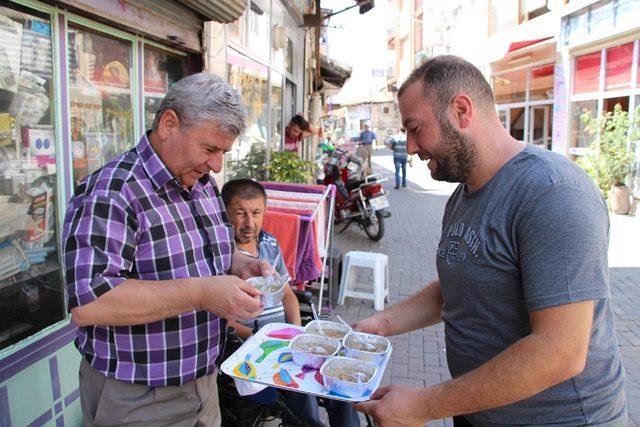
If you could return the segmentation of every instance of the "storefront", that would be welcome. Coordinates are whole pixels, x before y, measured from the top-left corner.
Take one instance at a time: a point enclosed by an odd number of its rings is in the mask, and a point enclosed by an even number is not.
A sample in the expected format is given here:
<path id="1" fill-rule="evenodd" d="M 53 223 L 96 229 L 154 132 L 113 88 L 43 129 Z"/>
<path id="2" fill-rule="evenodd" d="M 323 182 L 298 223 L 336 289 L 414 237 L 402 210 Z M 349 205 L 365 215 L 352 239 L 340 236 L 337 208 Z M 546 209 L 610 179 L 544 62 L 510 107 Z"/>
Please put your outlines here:
<path id="1" fill-rule="evenodd" d="M 505 57 L 491 64 L 492 76 L 492 84 L 495 95 L 495 100 L 501 122 L 515 139 L 551 150 L 552 139 L 555 55 L 555 41 L 552 37 L 511 43 Z"/>
<path id="2" fill-rule="evenodd" d="M 225 18 L 217 16 L 216 5 L 199 2 L 196 10 L 188 2 L 156 1 L 123 2 L 72 0 L 51 4 L 30 0 L 13 0 L 0 5 L 0 191 L 0 425 L 80 425 L 78 378 L 79 355 L 72 342 L 76 332 L 67 315 L 61 267 L 60 234 L 65 207 L 76 184 L 111 158 L 135 145 L 143 131 L 149 127 L 158 104 L 172 83 L 186 75 L 202 70 L 202 37 L 205 20 L 237 18 L 247 4 L 242 3 Z"/>
<path id="3" fill-rule="evenodd" d="M 591 142 L 580 117 L 587 111 L 598 117 L 612 110 L 619 103 L 624 111 L 632 111 L 640 105 L 640 74 L 638 73 L 640 41 L 640 0 L 611 1 L 595 2 L 589 6 L 567 11 L 561 22 L 561 37 L 558 48 L 559 58 L 556 79 L 556 98 L 555 103 L 557 111 L 556 123 L 562 124 L 554 134 L 554 147 L 558 145 L 558 151 L 573 158 L 584 154 Z"/>
<path id="4" fill-rule="evenodd" d="M 226 25 L 226 58 L 224 62 L 227 79 L 239 92 L 247 109 L 248 117 L 247 131 L 227 155 L 225 166 L 225 178 L 251 176 L 250 171 L 255 164 L 268 165 L 270 151 L 283 150 L 283 134 L 285 126 L 293 115 L 309 110 L 304 100 L 304 87 L 305 49 L 305 30 L 301 28 L 303 14 L 310 11 L 311 4 L 296 4 L 301 2 L 289 2 L 287 6 L 279 0 L 252 0 L 244 13 L 236 22 Z"/>

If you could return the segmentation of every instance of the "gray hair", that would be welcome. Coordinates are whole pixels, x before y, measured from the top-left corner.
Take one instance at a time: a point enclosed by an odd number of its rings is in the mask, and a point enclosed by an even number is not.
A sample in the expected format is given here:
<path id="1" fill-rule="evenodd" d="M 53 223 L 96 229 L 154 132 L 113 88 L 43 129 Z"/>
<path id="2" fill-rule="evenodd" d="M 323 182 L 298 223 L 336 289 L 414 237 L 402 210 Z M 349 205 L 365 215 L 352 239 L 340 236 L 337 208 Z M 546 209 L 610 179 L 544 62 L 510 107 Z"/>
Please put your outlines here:
<path id="1" fill-rule="evenodd" d="M 220 132 L 231 134 L 236 137 L 245 132 L 247 116 L 246 110 L 239 95 L 235 89 L 221 78 L 206 72 L 201 72 L 183 78 L 173 85 L 167 93 L 156 112 L 152 126 L 153 131 L 157 130 L 162 115 L 168 110 L 174 111 L 179 119 L 182 126 L 188 129 L 204 122 L 214 121 L 219 127 Z"/>
<path id="2" fill-rule="evenodd" d="M 442 121 L 446 111 L 454 97 L 462 93 L 470 97 L 475 105 L 486 111 L 495 110 L 494 103 L 494 97 L 491 87 L 478 68 L 469 62 L 459 57 L 452 55 L 440 55 L 427 61 L 415 69 L 401 86 L 398 92 L 398 97 L 401 97 L 408 87 L 417 81 L 422 81 L 424 85 L 425 97 L 427 97 L 436 117 Z"/>

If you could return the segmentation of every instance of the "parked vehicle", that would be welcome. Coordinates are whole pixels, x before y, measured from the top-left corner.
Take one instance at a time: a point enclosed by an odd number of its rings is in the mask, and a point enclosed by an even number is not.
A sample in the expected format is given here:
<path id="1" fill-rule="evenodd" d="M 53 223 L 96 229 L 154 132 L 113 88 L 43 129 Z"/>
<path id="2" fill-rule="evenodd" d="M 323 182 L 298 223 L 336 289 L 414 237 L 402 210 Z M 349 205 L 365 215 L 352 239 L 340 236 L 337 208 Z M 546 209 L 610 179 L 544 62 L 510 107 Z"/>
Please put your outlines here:
<path id="1" fill-rule="evenodd" d="M 340 231 L 341 233 L 353 223 L 358 224 L 372 241 L 378 241 L 384 236 L 384 219 L 390 217 L 389 203 L 381 183 L 387 180 L 379 174 L 363 175 L 363 159 L 339 149 L 335 149 L 331 156 L 326 158 L 323 169 L 325 185 L 332 184 L 336 185 L 338 191 L 336 197 L 335 220 L 337 224 L 346 224 Z"/>

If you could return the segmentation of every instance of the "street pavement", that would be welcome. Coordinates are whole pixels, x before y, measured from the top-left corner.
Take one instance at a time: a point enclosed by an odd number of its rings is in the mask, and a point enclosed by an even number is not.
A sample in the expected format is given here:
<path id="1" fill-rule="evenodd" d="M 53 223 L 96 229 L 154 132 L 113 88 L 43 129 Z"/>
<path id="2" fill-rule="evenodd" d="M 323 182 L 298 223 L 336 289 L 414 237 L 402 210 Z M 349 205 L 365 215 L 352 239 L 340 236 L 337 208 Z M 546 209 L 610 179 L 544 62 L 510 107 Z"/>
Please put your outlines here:
<path id="1" fill-rule="evenodd" d="M 390 281 L 390 304 L 410 296 L 436 277 L 435 252 L 440 234 L 441 221 L 445 203 L 454 188 L 453 184 L 436 182 L 430 178 L 426 164 L 414 156 L 414 167 L 408 167 L 408 188 L 394 190 L 393 160 L 388 149 L 377 149 L 373 156 L 374 170 L 389 179 L 385 184 L 393 215 L 385 221 L 385 237 L 379 242 L 372 242 L 355 224 L 339 235 L 339 226 L 334 235 L 334 244 L 341 249 L 343 254 L 351 250 L 361 250 L 383 253 L 389 255 Z M 638 247 L 640 235 L 640 217 L 626 217 L 611 215 L 610 270 L 612 302 L 616 318 L 616 328 L 624 365 L 627 372 L 627 395 L 631 426 L 640 426 L 640 262 Z M 430 386 L 450 378 L 446 361 L 443 325 L 436 326 L 391 338 L 394 350 L 391 361 L 385 372 L 383 384 L 407 384 L 419 386 Z M 347 298 L 344 306 L 333 306 L 333 313 L 339 314 L 349 322 L 367 317 L 375 313 L 372 301 L 351 298 Z M 452 426 L 451 418 L 429 422 L 428 426 Z M 371 279 L 370 273 L 364 271 L 358 274 L 358 281 L 364 284 Z"/>

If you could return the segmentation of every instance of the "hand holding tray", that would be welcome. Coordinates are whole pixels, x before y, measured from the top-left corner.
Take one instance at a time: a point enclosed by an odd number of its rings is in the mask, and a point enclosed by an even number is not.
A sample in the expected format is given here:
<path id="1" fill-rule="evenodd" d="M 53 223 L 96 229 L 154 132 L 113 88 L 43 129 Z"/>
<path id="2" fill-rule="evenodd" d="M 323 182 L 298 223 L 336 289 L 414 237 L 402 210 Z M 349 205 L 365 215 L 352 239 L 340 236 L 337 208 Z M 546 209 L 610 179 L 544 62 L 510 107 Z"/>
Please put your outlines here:
<path id="1" fill-rule="evenodd" d="M 352 398 L 329 392 L 324 386 L 319 370 L 299 366 L 293 363 L 292 357 L 289 347 L 289 342 L 296 336 L 305 332 L 302 327 L 284 323 L 272 323 L 264 326 L 254 335 L 244 342 L 242 346 L 222 363 L 221 371 L 235 379 L 237 385 L 239 381 L 248 381 L 254 384 L 274 387 L 337 400 L 353 402 L 369 400 L 371 395 L 379 386 L 387 364 L 392 352 L 391 346 L 379 367 L 368 391 L 361 397 Z"/>

